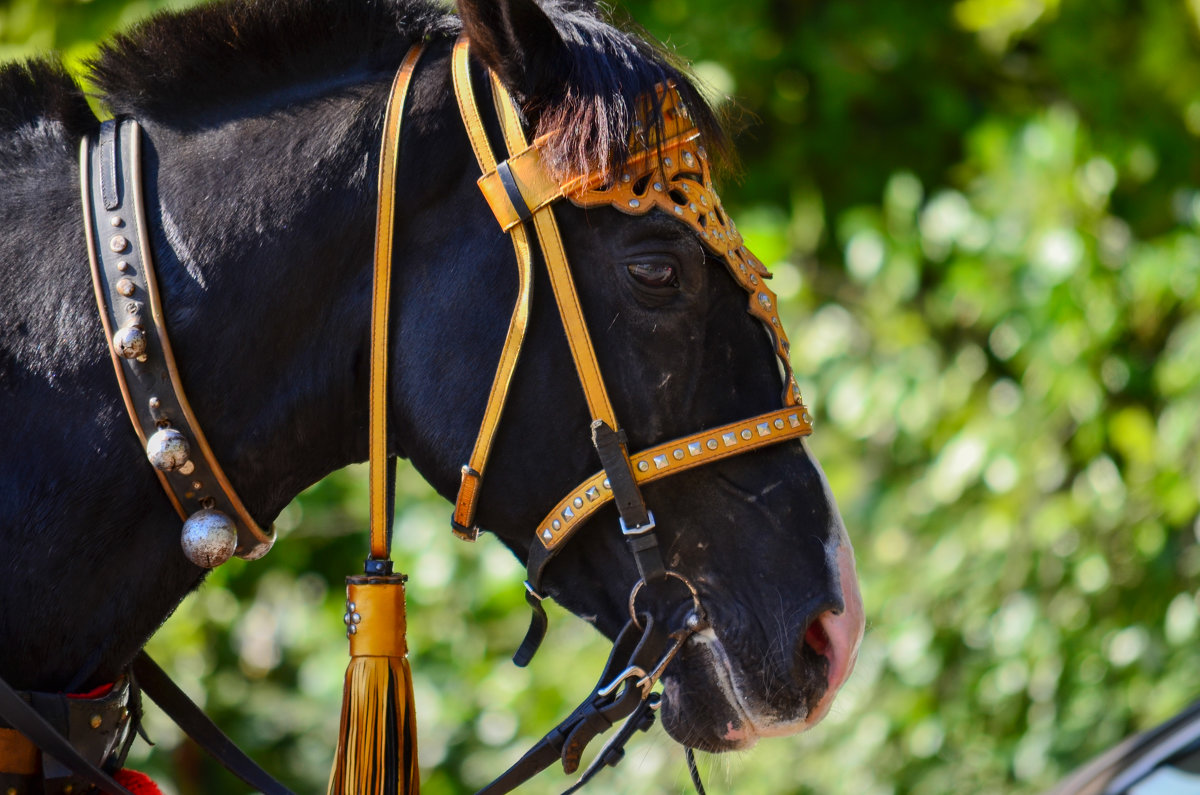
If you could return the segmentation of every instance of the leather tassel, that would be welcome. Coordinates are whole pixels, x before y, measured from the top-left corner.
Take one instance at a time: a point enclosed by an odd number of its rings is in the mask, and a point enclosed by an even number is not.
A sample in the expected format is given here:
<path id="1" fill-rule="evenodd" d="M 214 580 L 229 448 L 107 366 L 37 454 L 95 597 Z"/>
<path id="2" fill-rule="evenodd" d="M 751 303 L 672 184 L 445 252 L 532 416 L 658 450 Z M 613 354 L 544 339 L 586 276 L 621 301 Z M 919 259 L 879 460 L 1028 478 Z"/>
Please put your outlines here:
<path id="1" fill-rule="evenodd" d="M 411 673 L 407 657 L 404 583 L 406 575 L 362 576 L 347 577 L 347 610 L 345 618 L 350 642 L 351 661 L 346 672 L 339 740 L 327 795 L 414 795 L 419 792 L 416 722 Z"/>

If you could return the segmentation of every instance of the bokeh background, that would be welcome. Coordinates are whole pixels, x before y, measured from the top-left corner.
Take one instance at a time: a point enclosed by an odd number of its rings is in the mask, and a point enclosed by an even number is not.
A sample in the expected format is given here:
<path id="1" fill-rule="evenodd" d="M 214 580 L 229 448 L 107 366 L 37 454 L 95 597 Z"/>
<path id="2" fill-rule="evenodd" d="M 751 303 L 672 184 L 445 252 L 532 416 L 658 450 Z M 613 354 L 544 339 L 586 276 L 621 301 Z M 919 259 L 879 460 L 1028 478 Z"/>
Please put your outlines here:
<path id="1" fill-rule="evenodd" d="M 795 364 L 819 424 L 811 443 L 829 474 L 858 551 L 869 628 L 856 672 L 824 725 L 805 736 L 765 741 L 749 753 L 700 760 L 714 793 L 1032 793 L 1126 734 L 1166 718 L 1200 694 L 1198 619 L 1200 451 L 1200 3 L 1195 0 L 624 0 L 618 10 L 676 48 L 716 92 L 736 98 L 743 171 L 722 193 L 757 254 L 771 265 L 787 314 Z M 277 522 L 283 539 L 265 561 L 224 565 L 161 629 L 149 649 L 238 741 L 302 793 L 322 790 L 331 755 L 345 658 L 341 578 L 357 566 L 365 546 L 364 474 L 360 467 L 335 474 L 301 495 Z M 588 690 L 607 649 L 589 628 L 558 611 L 546 648 L 528 671 L 507 661 L 525 626 L 520 567 L 495 543 L 455 543 L 447 528 L 448 507 L 408 471 L 402 476 L 397 557 L 411 574 L 410 631 L 421 727 L 420 754 L 427 795 L 470 792 L 512 761 Z M 56 49 L 76 68 L 107 33 L 177 3 L 158 0 L 5 0 L 0 3 L 0 60 Z M 136 745 L 132 764 L 151 770 L 173 794 L 242 792 L 152 710 L 147 727 L 157 746 Z M 683 792 L 687 780 L 680 750 L 656 727 L 592 791 L 618 793 Z M 553 771 L 521 792 L 556 793 L 565 785 Z"/>

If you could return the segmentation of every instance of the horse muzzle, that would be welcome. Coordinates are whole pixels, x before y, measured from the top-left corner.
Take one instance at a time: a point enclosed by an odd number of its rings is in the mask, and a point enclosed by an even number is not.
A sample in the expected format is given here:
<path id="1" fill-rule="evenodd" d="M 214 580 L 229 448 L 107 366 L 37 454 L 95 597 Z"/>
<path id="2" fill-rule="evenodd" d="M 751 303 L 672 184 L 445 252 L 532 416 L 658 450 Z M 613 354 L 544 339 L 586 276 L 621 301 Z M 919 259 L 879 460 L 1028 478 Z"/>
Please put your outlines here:
<path id="1" fill-rule="evenodd" d="M 754 649 L 744 643 L 745 628 L 723 627 L 719 621 L 691 638 L 664 678 L 663 724 L 669 734 L 681 744 L 711 752 L 749 749 L 762 737 L 785 736 L 808 730 L 828 714 L 835 697 L 853 669 L 866 624 L 851 548 L 842 544 L 836 554 L 840 595 L 816 607 L 789 633 L 795 640 L 786 644 L 763 633 Z"/>

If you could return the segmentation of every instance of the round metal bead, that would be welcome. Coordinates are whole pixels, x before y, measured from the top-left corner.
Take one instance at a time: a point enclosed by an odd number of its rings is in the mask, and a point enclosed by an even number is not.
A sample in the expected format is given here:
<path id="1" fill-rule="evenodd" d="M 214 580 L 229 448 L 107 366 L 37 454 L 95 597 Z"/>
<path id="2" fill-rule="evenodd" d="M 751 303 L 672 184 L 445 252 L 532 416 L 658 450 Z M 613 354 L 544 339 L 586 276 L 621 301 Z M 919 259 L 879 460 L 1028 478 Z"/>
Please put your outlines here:
<path id="1" fill-rule="evenodd" d="M 204 509 L 193 514 L 184 524 L 181 539 L 181 543 L 185 556 L 194 564 L 203 568 L 212 569 L 227 561 L 234 553 L 237 542 L 237 534 L 236 527 L 231 519 L 222 512 L 211 509 Z"/>
<path id="2" fill-rule="evenodd" d="M 128 359 L 134 359 L 146 354 L 147 342 L 145 332 L 137 326 L 127 326 L 117 331 L 113 338 L 113 347 L 121 357 Z"/>
<path id="3" fill-rule="evenodd" d="M 256 543 L 245 550 L 240 550 L 236 553 L 239 558 L 245 560 L 258 560 L 267 554 L 272 548 L 277 536 L 272 532 L 267 541 Z"/>
<path id="4" fill-rule="evenodd" d="M 89 725 L 94 729 L 98 729 L 102 724 L 102 716 L 98 714 L 93 714 L 89 720 Z"/>
<path id="5" fill-rule="evenodd" d="M 132 280 L 128 278 L 121 278 L 115 285 L 117 292 L 124 297 L 128 297 L 132 296 L 136 289 L 136 286 Z"/>
<path id="6" fill-rule="evenodd" d="M 153 466 L 161 471 L 171 471 L 181 468 L 187 461 L 190 454 L 190 446 L 185 436 L 177 430 L 167 427 L 157 431 L 147 440 L 146 454 Z"/>

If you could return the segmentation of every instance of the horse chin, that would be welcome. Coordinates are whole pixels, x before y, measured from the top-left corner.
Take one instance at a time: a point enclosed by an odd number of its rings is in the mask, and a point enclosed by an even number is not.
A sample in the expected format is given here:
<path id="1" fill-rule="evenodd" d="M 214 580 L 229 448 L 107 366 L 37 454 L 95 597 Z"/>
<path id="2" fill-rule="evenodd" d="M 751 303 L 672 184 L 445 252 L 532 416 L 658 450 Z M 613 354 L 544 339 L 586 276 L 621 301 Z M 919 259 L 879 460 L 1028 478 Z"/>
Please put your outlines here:
<path id="1" fill-rule="evenodd" d="M 789 700 L 790 706 L 782 708 L 754 695 L 715 632 L 709 629 L 695 635 L 672 665 L 672 669 L 664 678 L 664 696 L 661 712 L 664 728 L 673 739 L 686 746 L 713 753 L 750 749 L 762 737 L 785 736 L 802 732 L 819 722 L 827 712 L 837 688 L 829 686 L 829 661 L 818 653 L 807 654 L 805 682 L 795 683 L 796 697 Z"/>

